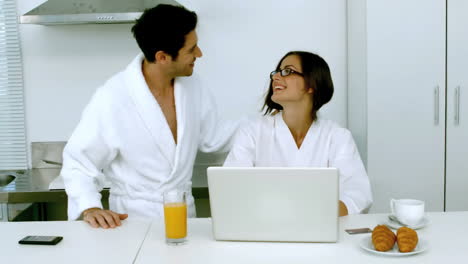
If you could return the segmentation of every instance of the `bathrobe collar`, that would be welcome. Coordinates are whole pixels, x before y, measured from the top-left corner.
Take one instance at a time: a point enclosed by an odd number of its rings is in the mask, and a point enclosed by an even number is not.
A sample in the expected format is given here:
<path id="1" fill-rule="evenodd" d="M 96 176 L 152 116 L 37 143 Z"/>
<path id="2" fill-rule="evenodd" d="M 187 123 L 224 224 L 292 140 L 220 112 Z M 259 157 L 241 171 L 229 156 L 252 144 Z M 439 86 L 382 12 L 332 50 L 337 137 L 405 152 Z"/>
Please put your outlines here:
<path id="1" fill-rule="evenodd" d="M 152 94 L 144 78 L 142 71 L 142 63 L 144 58 L 143 54 L 139 54 L 125 70 L 125 77 L 132 99 L 134 102 L 140 117 L 147 128 L 153 139 L 153 144 L 156 144 L 164 155 L 170 164 L 174 167 L 176 161 L 175 156 L 177 147 L 166 119 L 157 101 Z M 177 136 L 178 142 L 180 142 L 183 130 L 183 126 L 180 126 L 183 116 L 180 112 L 183 112 L 178 108 L 182 106 L 181 102 L 181 84 L 179 84 L 177 79 L 174 80 L 174 92 L 176 108 L 177 126 Z"/>
<path id="2" fill-rule="evenodd" d="M 283 153 L 288 153 L 288 157 L 285 157 L 288 163 L 288 166 L 302 166 L 307 163 L 310 158 L 306 150 L 310 149 L 310 145 L 314 143 L 314 138 L 318 128 L 318 119 L 313 122 L 306 135 L 302 143 L 300 148 L 297 147 L 296 143 L 292 134 L 289 128 L 285 122 L 282 116 L 282 112 L 280 112 L 274 116 L 275 129 L 277 137 L 277 143 L 283 151 Z"/>

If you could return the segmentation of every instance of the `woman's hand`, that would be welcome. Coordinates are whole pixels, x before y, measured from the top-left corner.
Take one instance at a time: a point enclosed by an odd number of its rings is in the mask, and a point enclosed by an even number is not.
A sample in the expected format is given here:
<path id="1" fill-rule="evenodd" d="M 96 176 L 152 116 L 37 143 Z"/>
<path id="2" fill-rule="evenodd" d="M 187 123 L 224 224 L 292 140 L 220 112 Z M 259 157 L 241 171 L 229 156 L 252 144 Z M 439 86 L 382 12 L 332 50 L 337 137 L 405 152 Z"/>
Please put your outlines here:
<path id="1" fill-rule="evenodd" d="M 119 214 L 110 210 L 105 210 L 98 208 L 89 208 L 83 212 L 83 220 L 89 223 L 92 227 L 97 228 L 101 227 L 105 229 L 110 228 L 114 228 L 121 225 L 121 221 L 127 218 L 129 214 Z"/>

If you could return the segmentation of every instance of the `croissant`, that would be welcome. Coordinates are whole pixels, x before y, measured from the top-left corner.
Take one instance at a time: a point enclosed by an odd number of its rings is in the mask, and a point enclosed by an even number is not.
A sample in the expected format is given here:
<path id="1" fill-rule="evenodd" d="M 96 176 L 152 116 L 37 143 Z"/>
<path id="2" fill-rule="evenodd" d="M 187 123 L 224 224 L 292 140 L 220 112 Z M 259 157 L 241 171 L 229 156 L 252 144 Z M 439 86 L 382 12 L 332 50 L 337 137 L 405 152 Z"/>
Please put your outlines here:
<path id="1" fill-rule="evenodd" d="M 410 228 L 406 227 L 402 227 L 397 230 L 397 242 L 399 249 L 400 252 L 410 252 L 414 250 L 418 242 L 418 236 L 416 231 Z"/>
<path id="2" fill-rule="evenodd" d="M 378 251 L 387 251 L 393 248 L 394 245 L 396 240 L 396 236 L 395 235 L 387 226 L 383 225 L 378 225 L 373 229 L 372 236 L 372 242 L 374 246 L 374 248 Z"/>

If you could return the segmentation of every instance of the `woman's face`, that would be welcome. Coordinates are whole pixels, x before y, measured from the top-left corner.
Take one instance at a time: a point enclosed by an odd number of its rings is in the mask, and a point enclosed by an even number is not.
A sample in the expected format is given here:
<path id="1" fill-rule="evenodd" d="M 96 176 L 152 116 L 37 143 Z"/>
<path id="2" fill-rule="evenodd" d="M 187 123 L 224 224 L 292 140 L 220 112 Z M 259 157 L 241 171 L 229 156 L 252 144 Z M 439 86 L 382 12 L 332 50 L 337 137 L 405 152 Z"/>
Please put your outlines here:
<path id="1" fill-rule="evenodd" d="M 273 93 L 271 99 L 276 103 L 283 106 L 289 103 L 297 103 L 312 100 L 312 89 L 307 87 L 303 76 L 301 76 L 302 72 L 301 64 L 300 59 L 297 55 L 289 55 L 281 62 L 280 66 L 279 71 L 286 69 L 290 69 L 298 73 L 293 72 L 286 76 L 281 76 L 280 72 L 273 75 L 272 80 L 272 85 Z"/>

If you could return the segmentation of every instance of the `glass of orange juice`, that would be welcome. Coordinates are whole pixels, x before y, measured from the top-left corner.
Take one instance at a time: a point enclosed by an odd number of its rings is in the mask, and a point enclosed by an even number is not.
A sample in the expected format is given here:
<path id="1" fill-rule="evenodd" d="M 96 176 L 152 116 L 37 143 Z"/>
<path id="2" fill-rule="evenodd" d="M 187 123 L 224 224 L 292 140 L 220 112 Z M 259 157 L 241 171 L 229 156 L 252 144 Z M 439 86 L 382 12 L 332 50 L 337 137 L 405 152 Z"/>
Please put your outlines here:
<path id="1" fill-rule="evenodd" d="M 187 215 L 186 192 L 179 190 L 173 190 L 168 192 L 164 193 L 164 211 L 165 225 L 166 243 L 172 245 L 177 245 L 182 244 L 186 242 L 187 232 Z"/>

